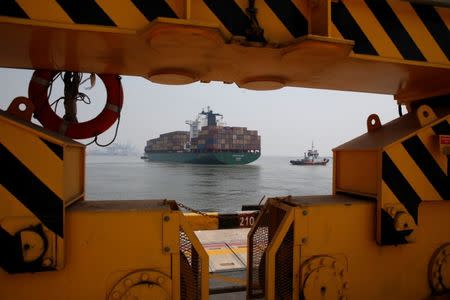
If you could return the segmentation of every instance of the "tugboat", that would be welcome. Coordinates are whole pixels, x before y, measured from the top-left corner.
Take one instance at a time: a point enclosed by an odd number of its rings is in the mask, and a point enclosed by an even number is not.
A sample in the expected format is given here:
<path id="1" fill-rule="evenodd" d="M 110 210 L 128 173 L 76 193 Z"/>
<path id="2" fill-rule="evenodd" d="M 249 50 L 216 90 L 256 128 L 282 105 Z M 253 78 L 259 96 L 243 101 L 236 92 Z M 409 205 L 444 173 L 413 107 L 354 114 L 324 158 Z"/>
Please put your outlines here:
<path id="1" fill-rule="evenodd" d="M 304 158 L 295 160 L 290 160 L 291 165 L 325 165 L 329 162 L 329 158 L 321 158 L 320 159 L 318 151 L 314 148 L 313 142 L 310 150 L 309 148 L 308 153 L 304 153 Z"/>

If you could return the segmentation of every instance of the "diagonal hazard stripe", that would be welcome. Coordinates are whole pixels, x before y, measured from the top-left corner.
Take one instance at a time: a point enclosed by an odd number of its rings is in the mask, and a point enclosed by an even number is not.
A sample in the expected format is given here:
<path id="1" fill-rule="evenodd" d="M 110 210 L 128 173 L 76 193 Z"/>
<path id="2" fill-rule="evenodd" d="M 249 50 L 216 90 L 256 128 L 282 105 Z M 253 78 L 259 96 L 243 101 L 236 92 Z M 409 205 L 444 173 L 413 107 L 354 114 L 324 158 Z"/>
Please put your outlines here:
<path id="1" fill-rule="evenodd" d="M 63 160 L 63 154 L 64 156 L 63 147 L 60 145 L 56 144 L 44 139 L 40 138 L 48 147 L 59 159 Z"/>
<path id="2" fill-rule="evenodd" d="M 63 201 L 45 185 L 32 173 L 6 148 L 0 144 L 0 164 L 2 167 L 0 170 L 0 183 L 26 207 L 49 229 L 62 238 L 63 236 Z M 26 184 L 27 188 L 22 187 Z"/>
<path id="3" fill-rule="evenodd" d="M 450 135 L 450 125 L 448 121 L 446 120 L 443 121 L 433 126 L 432 127 L 432 128 L 436 135 Z"/>
<path id="4" fill-rule="evenodd" d="M 166 2 L 165 0 L 153 0 L 149 1 L 143 0 L 132 0 L 133 3 L 148 20 L 152 21 L 158 17 L 178 18 L 176 14 Z"/>
<path id="5" fill-rule="evenodd" d="M 10 235 L 5 229 L 0 226 L 0 267 L 1 267 L 8 272 L 12 273 L 16 268 L 18 263 L 16 262 L 20 262 L 23 260 L 22 255 L 21 246 L 21 242 L 20 238 Z"/>
<path id="6" fill-rule="evenodd" d="M 295 38 L 309 34 L 308 33 L 308 21 L 301 12 L 294 4 L 291 0 L 265 0 L 266 4 L 268 5 L 283 24 L 288 30 Z"/>
<path id="7" fill-rule="evenodd" d="M 383 152 L 382 157 L 382 179 L 389 188 L 400 202 L 404 205 L 408 212 L 414 219 L 417 225 L 418 207 L 421 201 L 420 197 L 417 194 L 399 170 L 386 152 Z"/>
<path id="8" fill-rule="evenodd" d="M 345 39 L 353 40 L 355 41 L 355 45 L 353 49 L 354 52 L 359 54 L 378 55 L 376 50 L 366 36 L 342 1 L 336 2 L 331 2 L 332 7 L 331 16 L 333 22 L 340 33 Z"/>
<path id="9" fill-rule="evenodd" d="M 202 0 L 214 14 L 222 23 L 232 35 L 239 36 L 247 36 L 247 29 L 250 28 L 250 20 L 248 17 L 235 2 L 234 0 Z"/>
<path id="10" fill-rule="evenodd" d="M 421 4 L 411 4 L 417 14 L 427 28 L 430 33 L 438 44 L 443 52 L 444 52 L 446 56 L 450 61 L 450 31 L 433 6 Z"/>
<path id="11" fill-rule="evenodd" d="M 448 121 L 446 120 L 443 121 L 433 126 L 432 128 L 436 135 L 450 135 L 450 125 Z M 449 190 L 450 188 L 450 156 L 447 155 L 447 183 L 446 185 Z M 444 198 L 444 200 L 450 200 L 449 198 Z"/>
<path id="12" fill-rule="evenodd" d="M 75 23 L 82 24 L 104 25 L 107 26 L 115 26 L 115 24 L 110 18 L 94 0 L 79 0 L 75 1 L 71 0 L 56 0 L 57 2 L 70 17 Z"/>
<path id="13" fill-rule="evenodd" d="M 442 200 L 440 194 L 436 191 L 434 187 L 429 181 L 427 177 L 423 173 L 405 149 L 401 144 L 396 144 L 396 145 L 385 150 L 386 152 L 399 170 L 405 178 L 411 185 L 422 201 L 429 200 Z"/>
<path id="14" fill-rule="evenodd" d="M 1 0 L 0 3 L 0 16 L 16 17 L 21 18 L 29 18 L 29 17 L 21 7 L 13 0 Z"/>
<path id="15" fill-rule="evenodd" d="M 436 190 L 440 194 L 443 199 L 449 199 L 450 195 L 449 191 L 450 187 L 448 184 L 448 179 L 446 175 L 439 166 L 428 151 L 418 136 L 413 136 L 415 137 L 410 138 L 402 143 L 408 153 L 418 166 Z"/>
<path id="16" fill-rule="evenodd" d="M 419 49 L 416 45 L 411 37 L 404 27 L 395 13 L 389 5 L 386 0 L 365 0 L 365 2 L 388 35 L 402 55 L 405 59 L 412 60 L 425 61 L 425 58 Z"/>
<path id="17" fill-rule="evenodd" d="M 429 152 L 433 157 L 433 158 L 439 166 L 443 172 L 446 172 L 447 168 L 447 157 L 443 155 L 440 152 L 439 146 L 437 142 L 438 140 L 436 134 L 431 127 L 426 127 L 416 133 L 418 134 L 417 135 L 420 139 Z M 408 156 L 410 155 L 406 153 L 407 157 Z M 419 170 L 421 173 L 420 169 Z"/>

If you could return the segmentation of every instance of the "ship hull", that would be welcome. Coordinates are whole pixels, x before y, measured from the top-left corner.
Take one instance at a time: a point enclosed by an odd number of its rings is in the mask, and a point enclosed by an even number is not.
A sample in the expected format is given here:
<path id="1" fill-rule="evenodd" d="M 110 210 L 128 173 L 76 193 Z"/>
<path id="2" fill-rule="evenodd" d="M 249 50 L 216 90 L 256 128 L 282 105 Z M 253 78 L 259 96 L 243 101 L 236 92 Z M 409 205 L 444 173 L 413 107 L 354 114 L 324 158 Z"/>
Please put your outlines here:
<path id="1" fill-rule="evenodd" d="M 256 160 L 260 157 L 260 153 L 256 152 L 205 152 L 201 153 L 187 152 L 146 152 L 143 158 L 152 161 L 168 162 L 187 163 L 193 164 L 232 165 L 242 165 L 250 163 Z"/>
<path id="2" fill-rule="evenodd" d="M 327 158 L 326 160 L 316 161 L 310 161 L 296 160 L 292 160 L 289 162 L 293 165 L 326 165 L 329 161 Z"/>

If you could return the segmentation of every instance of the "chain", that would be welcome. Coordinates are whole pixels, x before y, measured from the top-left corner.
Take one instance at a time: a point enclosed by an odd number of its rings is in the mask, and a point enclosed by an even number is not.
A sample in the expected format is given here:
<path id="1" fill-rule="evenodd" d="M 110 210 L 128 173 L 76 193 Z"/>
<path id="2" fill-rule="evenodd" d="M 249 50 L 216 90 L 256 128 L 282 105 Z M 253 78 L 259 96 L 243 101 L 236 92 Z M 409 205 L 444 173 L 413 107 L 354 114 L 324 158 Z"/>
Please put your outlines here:
<path id="1" fill-rule="evenodd" d="M 178 206 L 183 208 L 191 212 L 207 217 L 214 218 L 218 218 L 218 216 L 214 215 L 210 215 L 206 213 L 192 208 L 187 206 L 182 203 L 177 201 L 178 202 L 176 202 Z"/>

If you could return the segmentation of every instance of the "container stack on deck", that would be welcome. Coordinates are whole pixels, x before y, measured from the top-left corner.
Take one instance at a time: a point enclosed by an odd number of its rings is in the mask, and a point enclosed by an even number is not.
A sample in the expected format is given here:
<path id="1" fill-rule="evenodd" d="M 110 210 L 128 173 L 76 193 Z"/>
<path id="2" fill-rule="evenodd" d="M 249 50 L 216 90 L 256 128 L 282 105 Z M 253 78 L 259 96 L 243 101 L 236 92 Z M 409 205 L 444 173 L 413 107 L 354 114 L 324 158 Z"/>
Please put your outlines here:
<path id="1" fill-rule="evenodd" d="M 248 130 L 244 127 L 232 127 L 210 126 L 205 126 L 199 131 L 198 138 L 193 138 L 191 141 L 191 149 L 196 152 L 211 151 L 221 151 L 244 152 L 260 151 L 261 147 L 261 140 L 256 130 Z"/>
<path id="2" fill-rule="evenodd" d="M 173 152 L 180 151 L 184 150 L 184 146 L 189 140 L 189 132 L 185 131 L 176 131 L 162 134 L 161 134 L 159 138 L 152 139 L 147 141 L 145 152 L 158 152 L 169 151 Z"/>

